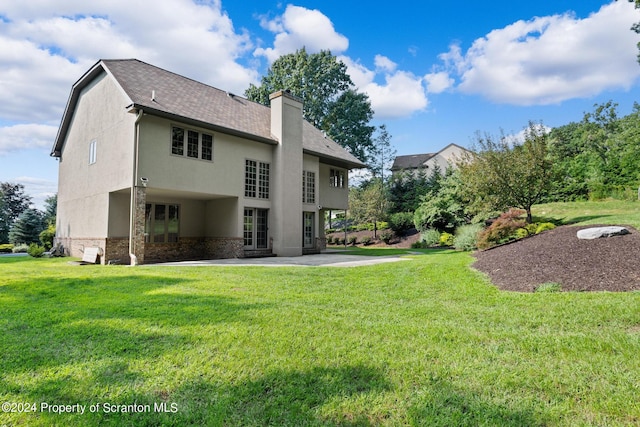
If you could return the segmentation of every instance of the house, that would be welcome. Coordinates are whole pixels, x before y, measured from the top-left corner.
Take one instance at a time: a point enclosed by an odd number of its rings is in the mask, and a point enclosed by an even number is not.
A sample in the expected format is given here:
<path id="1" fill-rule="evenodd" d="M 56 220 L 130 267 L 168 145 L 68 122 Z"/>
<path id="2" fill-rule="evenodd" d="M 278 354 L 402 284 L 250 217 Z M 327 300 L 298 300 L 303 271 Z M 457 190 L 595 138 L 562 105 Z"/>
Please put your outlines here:
<path id="1" fill-rule="evenodd" d="M 439 167 L 441 174 L 445 172 L 448 167 L 455 167 L 456 162 L 465 159 L 463 158 L 472 152 L 456 144 L 452 143 L 435 153 L 418 154 L 410 155 L 397 156 L 391 168 L 392 174 L 405 173 L 411 173 L 415 176 L 420 172 L 424 172 L 427 176 L 431 175 L 432 171 Z"/>
<path id="2" fill-rule="evenodd" d="M 81 258 L 85 248 L 100 248 L 100 263 L 113 262 L 140 264 L 146 262 L 269 255 L 294 256 L 320 251 L 324 246 L 324 211 L 341 210 L 348 207 L 348 172 L 365 165 L 302 118 L 302 101 L 285 90 L 272 94 L 270 108 L 135 59 L 121 60 L 100 60 L 73 85 L 51 154 L 60 161 L 56 242 L 63 245 L 67 254 Z"/>

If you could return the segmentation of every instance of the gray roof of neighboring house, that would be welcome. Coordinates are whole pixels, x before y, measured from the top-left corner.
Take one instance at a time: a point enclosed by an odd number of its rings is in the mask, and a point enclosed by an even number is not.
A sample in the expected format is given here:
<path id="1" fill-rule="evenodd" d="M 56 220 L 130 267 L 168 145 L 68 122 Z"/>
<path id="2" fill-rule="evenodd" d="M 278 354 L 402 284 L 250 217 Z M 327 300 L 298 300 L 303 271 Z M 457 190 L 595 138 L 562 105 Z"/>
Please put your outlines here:
<path id="1" fill-rule="evenodd" d="M 140 109 L 150 114 L 176 119 L 199 126 L 265 143 L 276 144 L 277 142 L 271 134 L 270 122 L 271 118 L 270 108 L 238 96 L 135 59 L 100 60 L 74 84 L 61 123 L 52 152 L 54 156 L 59 155 L 76 104 L 81 90 L 100 74 L 105 72 L 112 76 L 122 88 L 131 103 L 122 107 Z M 303 148 L 305 152 L 317 155 L 329 162 L 350 168 L 366 166 L 354 156 L 309 123 L 303 121 Z"/>
<path id="2" fill-rule="evenodd" d="M 420 154 L 397 156 L 395 159 L 391 168 L 392 171 L 407 169 L 414 169 L 418 168 L 423 167 L 424 163 L 437 154 L 435 153 L 428 153 L 424 154 Z"/>
<path id="3" fill-rule="evenodd" d="M 454 143 L 450 143 L 438 152 L 434 153 L 417 154 L 409 155 L 397 156 L 394 160 L 394 162 L 391 168 L 391 171 L 398 171 L 406 169 L 416 169 L 424 167 L 424 163 L 444 151 L 448 148 L 452 146 L 457 147 L 461 150 L 465 152 L 469 152 L 469 150 Z"/>

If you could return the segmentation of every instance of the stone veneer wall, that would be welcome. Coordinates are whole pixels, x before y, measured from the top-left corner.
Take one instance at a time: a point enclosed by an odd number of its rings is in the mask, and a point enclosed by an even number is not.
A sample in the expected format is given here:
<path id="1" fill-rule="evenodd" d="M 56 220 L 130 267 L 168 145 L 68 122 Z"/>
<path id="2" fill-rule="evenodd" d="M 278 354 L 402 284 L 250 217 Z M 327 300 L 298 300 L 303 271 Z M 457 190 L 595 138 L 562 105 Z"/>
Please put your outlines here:
<path id="1" fill-rule="evenodd" d="M 180 238 L 178 243 L 146 244 L 144 258 L 148 263 L 172 261 L 232 258 L 244 258 L 243 238 Z M 111 261 L 126 265 L 130 264 L 129 249 L 129 240 L 127 236 L 123 238 L 98 238 L 88 239 L 56 238 L 55 242 L 64 245 L 65 254 L 73 257 L 82 258 L 85 247 L 100 247 L 100 263 L 105 264 Z"/>
<path id="2" fill-rule="evenodd" d="M 205 259 L 236 258 L 240 258 L 244 255 L 242 238 L 180 238 L 177 243 L 162 243 L 146 244 L 145 249 L 145 259 L 147 263 L 171 261 L 198 260 Z"/>
<path id="3" fill-rule="evenodd" d="M 100 248 L 99 255 L 99 259 L 100 263 L 104 264 L 106 250 L 105 252 L 106 244 L 106 239 L 102 238 L 81 238 L 56 237 L 54 240 L 54 245 L 60 244 L 63 246 L 65 255 L 78 258 L 82 258 L 84 254 L 84 248 L 92 247 L 96 247 Z"/>

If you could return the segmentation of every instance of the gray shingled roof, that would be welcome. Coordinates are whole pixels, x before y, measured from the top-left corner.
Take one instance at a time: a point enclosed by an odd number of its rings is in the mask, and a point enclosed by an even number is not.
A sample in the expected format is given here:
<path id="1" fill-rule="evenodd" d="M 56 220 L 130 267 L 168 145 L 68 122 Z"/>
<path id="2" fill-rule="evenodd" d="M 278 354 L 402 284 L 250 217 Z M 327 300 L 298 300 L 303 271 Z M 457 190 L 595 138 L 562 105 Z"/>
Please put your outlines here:
<path id="1" fill-rule="evenodd" d="M 438 153 L 427 153 L 425 154 L 420 154 L 397 156 L 395 159 L 391 169 L 393 171 L 408 169 L 414 169 L 418 168 L 423 167 L 424 163 L 437 154 Z"/>
<path id="2" fill-rule="evenodd" d="M 80 90 L 104 70 L 116 80 L 130 100 L 130 105 L 122 106 L 130 108 L 142 108 L 145 112 L 165 117 L 174 118 L 227 133 L 267 143 L 277 143 L 270 131 L 270 108 L 238 96 L 135 59 L 124 60 L 101 60 L 79 80 L 74 84 L 55 143 L 52 155 L 59 155 Z M 333 140 L 325 137 L 321 131 L 305 121 L 303 128 L 303 148 L 306 153 L 315 154 L 328 161 L 352 168 L 366 166 Z"/>

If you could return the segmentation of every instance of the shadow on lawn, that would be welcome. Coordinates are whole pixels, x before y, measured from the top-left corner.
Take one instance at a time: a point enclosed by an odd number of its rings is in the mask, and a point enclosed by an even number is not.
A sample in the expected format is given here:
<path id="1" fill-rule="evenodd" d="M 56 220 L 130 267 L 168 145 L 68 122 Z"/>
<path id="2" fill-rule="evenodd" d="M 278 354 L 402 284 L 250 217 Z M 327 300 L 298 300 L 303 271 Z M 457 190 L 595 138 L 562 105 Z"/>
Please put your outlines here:
<path id="1" fill-rule="evenodd" d="M 0 288 L 0 296 L 12 302 L 6 305 L 0 313 L 0 323 L 3 329 L 3 350 L 0 367 L 2 373 L 31 371 L 43 368 L 88 362 L 97 363 L 115 358 L 131 360 L 141 357 L 153 359 L 182 345 L 188 345 L 196 338 L 179 332 L 178 327 L 247 321 L 251 319 L 250 311 L 258 309 L 265 304 L 242 304 L 229 297 L 182 293 L 152 293 L 189 281 L 185 279 L 156 276 L 143 279 L 135 276 L 93 278 L 55 279 L 48 278 L 14 281 Z"/>
<path id="2" fill-rule="evenodd" d="M 431 386 L 426 391 L 419 393 L 412 399 L 412 403 L 408 411 L 412 425 L 446 426 L 476 426 L 481 425 L 518 427 L 523 426 L 545 426 L 549 424 L 543 414 L 537 414 L 530 408 L 515 408 L 486 401 L 470 391 L 457 388 L 445 380 L 433 380 Z"/>

